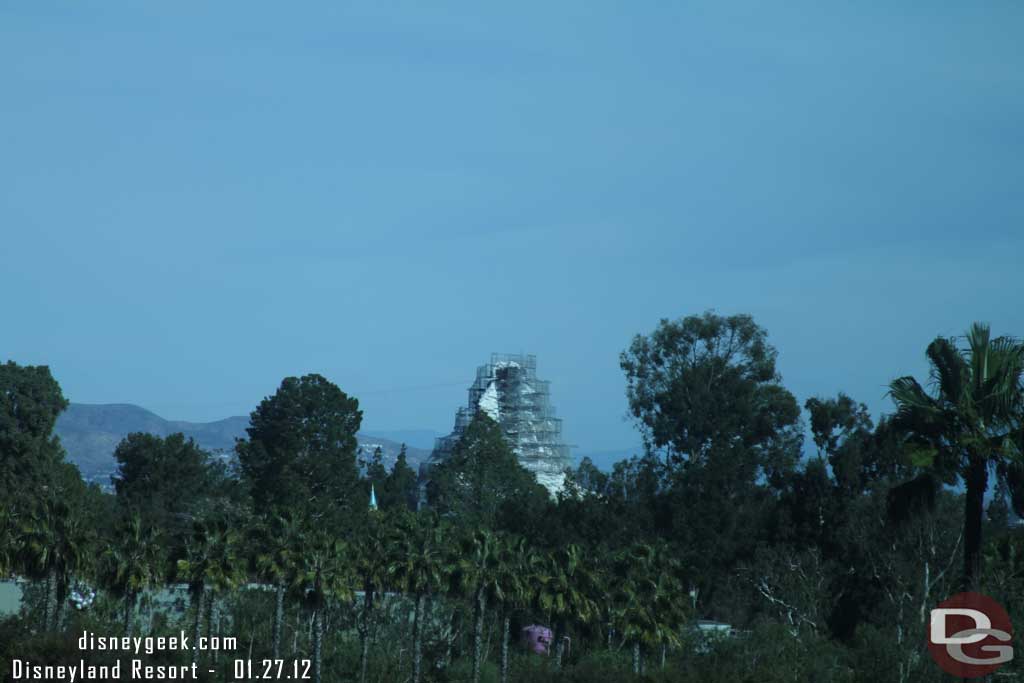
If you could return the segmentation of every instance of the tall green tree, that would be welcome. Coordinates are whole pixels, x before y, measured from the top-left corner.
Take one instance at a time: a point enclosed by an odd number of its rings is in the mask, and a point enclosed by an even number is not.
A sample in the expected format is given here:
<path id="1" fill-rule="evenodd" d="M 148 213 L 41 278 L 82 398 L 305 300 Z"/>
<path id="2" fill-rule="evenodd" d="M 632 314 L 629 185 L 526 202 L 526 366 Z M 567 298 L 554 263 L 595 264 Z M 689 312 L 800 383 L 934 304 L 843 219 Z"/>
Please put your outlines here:
<path id="1" fill-rule="evenodd" d="M 363 603 L 357 627 L 360 640 L 360 683 L 366 683 L 370 640 L 374 628 L 377 609 L 377 600 L 386 588 L 389 577 L 388 569 L 391 558 L 389 545 L 393 533 L 391 517 L 385 511 L 370 511 L 356 534 L 356 543 L 352 557 L 354 574 L 363 592 Z"/>
<path id="2" fill-rule="evenodd" d="M 483 649 L 484 625 L 489 596 L 493 591 L 493 583 L 498 571 L 499 555 L 498 550 L 500 541 L 493 533 L 486 529 L 478 529 L 461 539 L 455 560 L 452 576 L 456 594 L 461 594 L 469 600 L 473 613 L 472 683 L 479 683 L 484 655 Z"/>
<path id="3" fill-rule="evenodd" d="M 113 538 L 101 555 L 99 577 L 101 584 L 123 601 L 124 617 L 124 636 L 130 638 L 133 634 L 134 612 L 138 598 L 146 591 L 161 585 L 165 574 L 164 569 L 165 555 L 163 541 L 155 527 L 145 525 L 137 512 L 125 517 L 119 525 Z"/>
<path id="4" fill-rule="evenodd" d="M 356 580 L 350 556 L 350 549 L 344 542 L 325 530 L 319 529 L 312 532 L 301 557 L 301 561 L 292 586 L 304 597 L 304 601 L 313 613 L 313 683 L 322 683 L 323 640 L 324 636 L 324 614 L 330 600 L 350 601 L 354 596 L 353 586 Z"/>
<path id="5" fill-rule="evenodd" d="M 123 508 L 139 513 L 144 525 L 157 527 L 165 531 L 173 545 L 183 545 L 191 532 L 196 519 L 212 516 L 226 484 L 225 466 L 191 439 L 178 432 L 165 438 L 146 433 L 133 433 L 126 436 L 117 446 L 114 453 L 118 468 L 113 480 L 116 495 Z"/>
<path id="6" fill-rule="evenodd" d="M 239 440 L 236 448 L 242 473 L 251 486 L 252 495 L 258 510 L 281 509 L 302 509 L 317 523 L 365 507 L 365 494 L 358 488 L 357 445 L 356 436 L 362 417 L 358 402 L 321 375 L 309 374 L 300 378 L 286 377 L 274 395 L 263 400 L 251 414 L 247 440 Z"/>
<path id="7" fill-rule="evenodd" d="M 63 461 L 64 452 L 59 440 L 53 433 L 57 418 L 68 405 L 59 385 L 52 376 L 47 366 L 25 366 L 9 361 L 0 365 L 0 499 L 26 502 L 48 488 L 47 480 L 52 469 Z"/>
<path id="8" fill-rule="evenodd" d="M 939 337 L 927 346 L 926 354 L 931 366 L 932 392 L 928 392 L 911 375 L 899 378 L 890 383 L 890 395 L 898 407 L 892 426 L 906 434 L 916 464 L 930 469 L 947 482 L 958 476 L 966 488 L 964 524 L 964 587 L 976 590 L 981 573 L 981 552 L 984 499 L 991 467 L 1001 476 L 1020 471 L 1022 422 L 1024 418 L 1024 345 L 1009 336 L 993 338 L 988 324 L 974 323 L 963 340 Z"/>
<path id="9" fill-rule="evenodd" d="M 761 473 L 771 478 L 780 470 L 791 468 L 799 455 L 798 426 L 799 408 L 794 397 L 781 385 L 776 366 L 777 351 L 767 342 L 767 333 L 748 315 L 722 316 L 709 312 L 673 321 L 663 319 L 650 336 L 636 335 L 629 348 L 620 355 L 620 364 L 626 375 L 628 405 L 648 448 L 663 453 L 668 464 L 683 462 L 700 466 L 716 459 L 730 460 L 735 476 L 751 481 Z"/>
<path id="10" fill-rule="evenodd" d="M 572 623 L 588 623 L 600 614 L 596 600 L 606 592 L 599 575 L 591 564 L 585 560 L 583 549 L 573 543 L 557 550 L 548 557 L 544 567 L 539 570 L 536 599 L 539 607 L 553 618 L 555 625 L 555 667 L 560 670 L 565 649 L 565 640 Z"/>
<path id="11" fill-rule="evenodd" d="M 418 499 L 418 485 L 417 474 L 408 463 L 406 445 L 403 443 L 394 465 L 388 474 L 380 491 L 380 506 L 385 509 L 398 508 L 416 510 Z"/>
<path id="12" fill-rule="evenodd" d="M 306 525 L 304 520 L 298 515 L 286 510 L 272 515 L 255 529 L 255 541 L 258 545 L 259 551 L 255 558 L 256 569 L 260 577 L 270 582 L 275 587 L 275 607 L 271 631 L 271 650 L 273 659 L 279 659 L 284 619 L 286 591 L 294 580 L 301 563 L 301 557 L 306 537 Z"/>
<path id="13" fill-rule="evenodd" d="M 523 509 L 538 501 L 545 502 L 548 498 L 546 490 L 538 484 L 534 475 L 522 467 L 505 438 L 499 425 L 483 411 L 478 411 L 447 460 L 430 467 L 427 489 L 428 503 L 442 514 L 456 518 L 466 526 L 493 529 L 503 509 Z"/>
<path id="14" fill-rule="evenodd" d="M 498 609 L 501 617 L 501 644 L 500 677 L 501 683 L 507 683 L 509 677 L 511 626 L 512 615 L 514 610 L 528 605 L 533 597 L 532 579 L 539 566 L 540 557 L 533 552 L 524 538 L 517 536 L 504 536 L 500 539 L 493 571 L 489 579 L 489 591 L 491 599 Z"/>
<path id="15" fill-rule="evenodd" d="M 430 596 L 439 592 L 445 586 L 449 565 L 445 556 L 452 531 L 431 511 L 400 516 L 395 536 L 390 546 L 393 554 L 388 569 L 393 584 L 413 599 L 414 609 L 411 639 L 412 661 L 412 683 L 420 683 L 422 675 L 422 646 L 426 603 Z"/>
<path id="16" fill-rule="evenodd" d="M 92 530 L 84 525 L 82 519 L 63 501 L 49 494 L 36 501 L 22 527 L 19 545 L 19 564 L 31 577 L 44 580 L 46 587 L 42 618 L 42 626 L 44 630 L 61 628 L 64 613 L 71 583 L 76 574 L 91 569 L 95 538 Z M 51 598 L 55 607 L 50 610 Z"/>
<path id="17" fill-rule="evenodd" d="M 640 504 L 627 507 L 634 514 L 648 517 L 648 523 L 675 546 L 687 550 L 686 562 L 705 609 L 712 609 L 725 580 L 763 538 L 777 492 L 784 489 L 800 458 L 803 435 L 800 420 L 800 409 L 793 395 L 783 386 L 776 365 L 777 351 L 767 342 L 767 332 L 748 315 L 723 316 L 710 312 L 673 321 L 663 320 L 650 335 L 637 335 L 619 360 L 626 375 L 628 404 L 648 451 L 636 478 Z M 660 469 L 648 460 L 656 454 L 662 462 Z M 617 483 L 613 473 L 612 490 Z"/>
<path id="18" fill-rule="evenodd" d="M 202 633 L 202 622 L 206 607 L 206 599 L 217 600 L 220 593 L 237 587 L 246 580 L 246 564 L 241 553 L 241 540 L 239 532 L 221 518 L 194 521 L 192 534 L 186 547 L 186 557 L 178 560 L 176 566 L 178 579 L 188 584 L 194 613 L 193 632 L 193 643 L 198 643 Z M 192 649 L 192 663 L 198 663 L 199 650 Z"/>

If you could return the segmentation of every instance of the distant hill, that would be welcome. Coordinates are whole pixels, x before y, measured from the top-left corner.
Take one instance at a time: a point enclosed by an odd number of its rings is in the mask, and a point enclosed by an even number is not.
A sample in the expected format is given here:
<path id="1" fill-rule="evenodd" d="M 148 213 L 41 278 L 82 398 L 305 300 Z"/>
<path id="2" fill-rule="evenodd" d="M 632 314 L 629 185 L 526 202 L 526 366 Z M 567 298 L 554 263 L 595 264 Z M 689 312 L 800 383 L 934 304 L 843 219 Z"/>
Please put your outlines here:
<path id="1" fill-rule="evenodd" d="M 100 405 L 71 403 L 68 408 L 58 419 L 55 430 L 68 454 L 68 460 L 76 464 L 86 480 L 106 485 L 117 468 L 113 453 L 118 443 L 129 433 L 144 432 L 163 437 L 179 432 L 194 439 L 204 449 L 217 453 L 231 453 L 236 438 L 245 438 L 249 417 L 235 416 L 212 422 L 200 423 L 167 420 L 141 407 L 130 404 L 108 404 Z M 381 447 L 384 463 L 389 468 L 393 465 L 400 449 L 400 443 L 391 439 L 359 433 L 357 437 L 366 457 L 370 457 L 377 446 Z M 409 446 L 406 452 L 411 466 L 416 470 L 420 462 L 429 457 L 429 450 Z M 395 434 L 425 434 L 415 430 Z"/>

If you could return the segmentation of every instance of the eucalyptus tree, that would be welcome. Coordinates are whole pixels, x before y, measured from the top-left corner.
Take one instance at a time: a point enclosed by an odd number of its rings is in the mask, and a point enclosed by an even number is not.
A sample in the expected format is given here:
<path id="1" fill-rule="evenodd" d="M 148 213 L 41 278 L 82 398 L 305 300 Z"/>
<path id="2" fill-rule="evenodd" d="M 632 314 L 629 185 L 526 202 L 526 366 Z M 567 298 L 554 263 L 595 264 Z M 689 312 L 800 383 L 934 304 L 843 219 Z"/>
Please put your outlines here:
<path id="1" fill-rule="evenodd" d="M 961 343 L 958 339 L 938 337 L 925 350 L 931 367 L 932 392 L 927 392 L 914 377 L 905 376 L 891 382 L 889 392 L 898 409 L 892 421 L 893 427 L 905 434 L 914 464 L 928 468 L 949 484 L 958 477 L 966 487 L 964 525 L 964 563 L 963 582 L 965 589 L 976 589 L 980 577 L 983 510 L 990 468 L 994 466 L 997 476 L 1008 477 L 1016 484 L 1021 480 L 1021 437 L 1024 418 L 1024 345 L 1011 337 L 992 338 L 989 325 L 974 323 Z M 1021 486 L 1014 486 L 1018 504 L 1022 502 Z"/>
<path id="2" fill-rule="evenodd" d="M 399 518 L 391 545 L 392 557 L 388 567 L 388 573 L 395 586 L 414 599 L 414 609 L 411 639 L 412 663 L 412 683 L 420 683 L 422 672 L 422 653 L 423 623 L 426 603 L 429 596 L 441 590 L 445 586 L 447 573 L 446 550 L 451 535 L 448 529 L 434 513 L 405 514 Z"/>
<path id="3" fill-rule="evenodd" d="M 202 631 L 202 622 L 208 591 L 212 601 L 222 592 L 236 587 L 246 580 L 246 564 L 241 555 L 240 534 L 221 518 L 211 520 L 197 520 L 193 526 L 193 532 L 186 544 L 186 557 L 178 560 L 176 568 L 178 579 L 188 584 L 194 613 L 193 642 L 198 644 Z M 199 650 L 192 649 L 192 663 L 198 662 Z"/>
<path id="4" fill-rule="evenodd" d="M 124 614 L 124 636 L 132 637 L 134 618 L 134 610 L 139 596 L 162 583 L 165 557 L 163 550 L 163 539 L 154 527 L 144 525 L 138 513 L 132 513 L 123 520 L 116 530 L 116 534 L 101 556 L 99 578 L 102 585 L 122 599 Z"/>
<path id="5" fill-rule="evenodd" d="M 321 683 L 324 628 L 324 613 L 330 600 L 351 601 L 354 596 L 353 587 L 355 579 L 352 563 L 349 557 L 350 549 L 345 543 L 326 530 L 318 529 L 311 533 L 300 559 L 292 586 L 304 597 L 305 603 L 313 610 L 313 683 Z"/>
<path id="6" fill-rule="evenodd" d="M 584 557 L 582 549 L 574 544 L 570 544 L 549 555 L 537 574 L 537 605 L 555 620 L 555 668 L 561 668 L 568 628 L 571 622 L 588 623 L 599 614 L 597 599 L 605 593 L 598 572 Z"/>
<path id="7" fill-rule="evenodd" d="M 270 515 L 268 520 L 258 525 L 255 529 L 256 542 L 260 550 L 255 559 L 256 570 L 260 577 L 272 583 L 275 590 L 275 606 L 271 632 L 271 644 L 272 656 L 275 660 L 280 657 L 286 591 L 297 573 L 305 539 L 305 523 L 301 516 L 286 510 L 280 513 Z"/>

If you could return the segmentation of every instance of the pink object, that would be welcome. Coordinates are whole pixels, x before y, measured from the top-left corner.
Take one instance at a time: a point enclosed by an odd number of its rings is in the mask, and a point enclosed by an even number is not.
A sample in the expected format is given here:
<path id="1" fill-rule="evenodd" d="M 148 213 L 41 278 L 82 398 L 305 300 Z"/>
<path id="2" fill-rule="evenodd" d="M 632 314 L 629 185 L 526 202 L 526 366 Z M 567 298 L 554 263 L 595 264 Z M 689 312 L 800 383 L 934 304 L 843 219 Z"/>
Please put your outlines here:
<path id="1" fill-rule="evenodd" d="M 546 627 L 538 625 L 531 625 L 521 629 L 521 634 L 528 650 L 538 654 L 548 655 L 550 652 L 550 645 L 553 639 L 552 631 Z"/>

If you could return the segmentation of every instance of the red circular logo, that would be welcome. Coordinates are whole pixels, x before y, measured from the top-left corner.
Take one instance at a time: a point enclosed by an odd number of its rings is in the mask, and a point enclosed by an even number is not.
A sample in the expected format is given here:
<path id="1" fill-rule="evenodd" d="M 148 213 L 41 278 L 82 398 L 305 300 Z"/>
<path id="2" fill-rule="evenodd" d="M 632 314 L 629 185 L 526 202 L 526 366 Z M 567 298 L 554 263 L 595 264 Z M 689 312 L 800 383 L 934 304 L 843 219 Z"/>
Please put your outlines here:
<path id="1" fill-rule="evenodd" d="M 1012 627 L 1009 616 L 999 603 L 985 595 L 968 592 L 955 595 L 941 603 L 931 612 L 928 630 L 928 648 L 933 658 L 946 673 L 962 678 L 975 678 L 991 674 L 1013 658 L 1012 639 Z"/>

